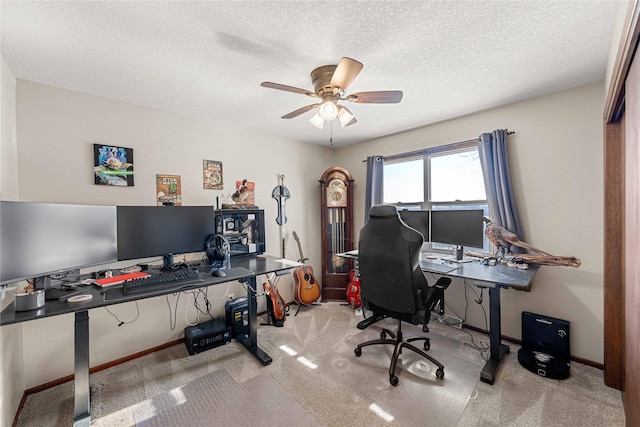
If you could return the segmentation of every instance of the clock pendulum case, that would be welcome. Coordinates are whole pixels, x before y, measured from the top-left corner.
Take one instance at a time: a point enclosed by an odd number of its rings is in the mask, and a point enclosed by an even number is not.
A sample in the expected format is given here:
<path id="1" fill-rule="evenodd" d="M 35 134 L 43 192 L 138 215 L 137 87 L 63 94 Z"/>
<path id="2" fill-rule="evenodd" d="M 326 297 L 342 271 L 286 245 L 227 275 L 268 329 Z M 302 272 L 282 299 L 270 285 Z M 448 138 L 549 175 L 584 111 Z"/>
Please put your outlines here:
<path id="1" fill-rule="evenodd" d="M 322 254 L 322 300 L 346 300 L 346 290 L 349 280 L 349 273 L 352 267 L 353 261 L 335 255 L 354 249 L 353 234 L 353 179 L 346 169 L 339 167 L 333 167 L 326 170 L 319 181 L 321 185 L 321 222 L 322 230 L 321 234 Z"/>

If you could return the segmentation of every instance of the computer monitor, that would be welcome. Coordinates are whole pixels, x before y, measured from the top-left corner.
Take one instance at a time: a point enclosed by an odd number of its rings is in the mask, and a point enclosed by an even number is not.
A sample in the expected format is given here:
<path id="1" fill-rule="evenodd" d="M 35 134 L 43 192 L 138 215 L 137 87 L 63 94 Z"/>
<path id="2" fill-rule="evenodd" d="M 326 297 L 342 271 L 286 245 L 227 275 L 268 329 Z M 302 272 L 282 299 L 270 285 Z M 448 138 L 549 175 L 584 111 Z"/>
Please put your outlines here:
<path id="1" fill-rule="evenodd" d="M 430 215 L 430 211 L 422 210 L 409 210 L 405 209 L 399 211 L 400 218 L 408 225 L 418 231 L 422 234 L 425 242 L 428 242 L 430 238 L 429 233 Z"/>
<path id="2" fill-rule="evenodd" d="M 207 238 L 215 233 L 214 206 L 117 206 L 117 233 L 118 237 L 117 254 L 118 260 L 127 260 L 163 256 L 165 269 L 173 269 L 173 255 L 205 251 Z"/>
<path id="3" fill-rule="evenodd" d="M 26 202 L 0 201 L 0 284 L 6 284 L 32 278 L 35 289 L 49 289 L 51 285 L 50 276 L 86 267 L 111 263 L 117 260 L 116 223 L 116 206 L 57 204 Z"/>
<path id="4" fill-rule="evenodd" d="M 456 246 L 456 259 L 462 259 L 463 247 L 468 246 L 482 249 L 483 245 L 484 233 L 483 210 L 433 210 L 431 213 L 431 242 L 435 242 L 452 245 Z"/>

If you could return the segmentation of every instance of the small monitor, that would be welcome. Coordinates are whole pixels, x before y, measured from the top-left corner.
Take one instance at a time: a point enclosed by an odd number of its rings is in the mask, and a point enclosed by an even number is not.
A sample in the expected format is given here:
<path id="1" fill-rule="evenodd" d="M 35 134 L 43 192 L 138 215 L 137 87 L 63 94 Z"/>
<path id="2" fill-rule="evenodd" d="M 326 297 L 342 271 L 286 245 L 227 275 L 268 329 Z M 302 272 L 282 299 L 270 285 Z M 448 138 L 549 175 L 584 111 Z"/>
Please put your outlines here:
<path id="1" fill-rule="evenodd" d="M 118 260 L 127 260 L 163 256 L 165 260 L 165 266 L 169 268 L 173 267 L 173 259 L 172 255 L 205 251 L 207 238 L 215 232 L 214 210 L 213 206 L 117 206 Z"/>
<path id="2" fill-rule="evenodd" d="M 428 242 L 429 240 L 430 211 L 416 210 L 405 210 L 407 209 L 399 211 L 400 218 L 409 226 L 413 228 L 422 234 L 425 242 Z"/>
<path id="3" fill-rule="evenodd" d="M 5 284 L 31 278 L 43 278 L 33 282 L 37 289 L 49 288 L 50 284 L 49 276 L 86 267 L 107 264 L 117 260 L 116 232 L 116 206 L 108 206 L 61 204 L 4 201 L 0 203 L 0 247 L 1 251 L 0 284 Z"/>
<path id="4" fill-rule="evenodd" d="M 453 245 L 458 247 L 457 258 L 461 260 L 462 248 L 464 246 L 479 248 L 483 248 L 484 233 L 483 210 L 435 210 L 431 212 L 431 241 L 446 244 Z"/>

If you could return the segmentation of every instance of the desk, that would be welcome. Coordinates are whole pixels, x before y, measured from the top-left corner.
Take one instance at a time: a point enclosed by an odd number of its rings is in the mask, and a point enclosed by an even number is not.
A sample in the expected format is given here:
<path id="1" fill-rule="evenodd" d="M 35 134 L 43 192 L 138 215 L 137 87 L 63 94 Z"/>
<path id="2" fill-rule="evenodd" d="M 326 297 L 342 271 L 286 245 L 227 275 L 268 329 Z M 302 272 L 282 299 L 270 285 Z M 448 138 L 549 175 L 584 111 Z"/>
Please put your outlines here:
<path id="1" fill-rule="evenodd" d="M 81 303 L 69 303 L 65 301 L 49 300 L 41 309 L 21 312 L 15 312 L 13 304 L 6 307 L 0 314 L 0 326 L 71 313 L 75 313 L 74 332 L 74 400 L 75 404 L 74 425 L 81 426 L 90 426 L 89 349 L 89 309 L 96 308 L 173 293 L 171 289 L 157 292 L 134 295 L 115 294 L 108 289 L 111 296 L 107 299 L 103 290 L 91 286 L 86 288 L 86 293 L 93 295 L 93 300 Z M 202 274 L 203 282 L 180 286 L 180 291 L 184 291 L 234 281 L 247 283 L 249 334 L 236 337 L 264 366 L 272 362 L 271 357 L 259 348 L 257 342 L 257 321 L 256 276 L 271 273 L 282 275 L 299 265 L 295 262 L 268 256 L 265 257 L 240 257 L 231 261 L 231 268 L 226 270 L 227 275 L 223 277 L 215 277 L 206 273 Z"/>
<path id="2" fill-rule="evenodd" d="M 421 261 L 421 269 L 425 272 L 468 280 L 473 285 L 480 287 L 485 287 L 489 289 L 489 309 L 490 317 L 489 324 L 490 356 L 481 372 L 481 381 L 490 384 L 494 383 L 497 370 L 502 359 L 510 350 L 508 346 L 501 343 L 501 303 L 500 288 L 511 288 L 523 290 L 527 289 L 538 270 L 539 266 L 529 266 L 528 270 L 523 270 L 502 265 L 490 266 L 483 265 L 478 261 L 460 263 L 458 268 L 447 272 L 434 268 L 429 268 L 434 262 Z M 346 258 L 357 259 L 357 251 L 351 251 L 340 255 Z M 359 326 L 363 328 L 378 320 L 373 318 L 361 322 Z"/>
<path id="3" fill-rule="evenodd" d="M 490 319 L 489 324 L 490 356 L 481 372 L 481 381 L 490 384 L 494 384 L 496 372 L 502 359 L 510 350 L 508 346 L 501 343 L 501 302 L 500 289 L 509 287 L 522 290 L 527 289 L 538 270 L 539 266 L 531 266 L 526 270 L 501 265 L 491 266 L 482 265 L 478 260 L 473 262 L 462 263 L 460 267 L 447 273 L 434 272 L 434 273 L 471 281 L 471 284 L 480 287 L 485 287 L 489 289 L 489 307 Z M 430 272 L 427 262 L 421 262 L 421 267 L 424 272 Z"/>

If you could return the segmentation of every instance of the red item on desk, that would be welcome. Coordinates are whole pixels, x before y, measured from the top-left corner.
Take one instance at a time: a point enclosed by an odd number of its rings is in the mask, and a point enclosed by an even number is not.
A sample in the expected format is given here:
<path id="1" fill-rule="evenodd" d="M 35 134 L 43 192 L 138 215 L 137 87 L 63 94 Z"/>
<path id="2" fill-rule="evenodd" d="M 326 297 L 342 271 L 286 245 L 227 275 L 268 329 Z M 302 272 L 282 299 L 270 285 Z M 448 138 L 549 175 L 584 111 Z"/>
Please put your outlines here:
<path id="1" fill-rule="evenodd" d="M 149 276 L 151 275 L 143 272 L 135 272 L 114 276 L 107 278 L 103 278 L 95 280 L 94 282 L 97 286 L 102 288 L 119 284 L 123 283 L 125 281 Z"/>

